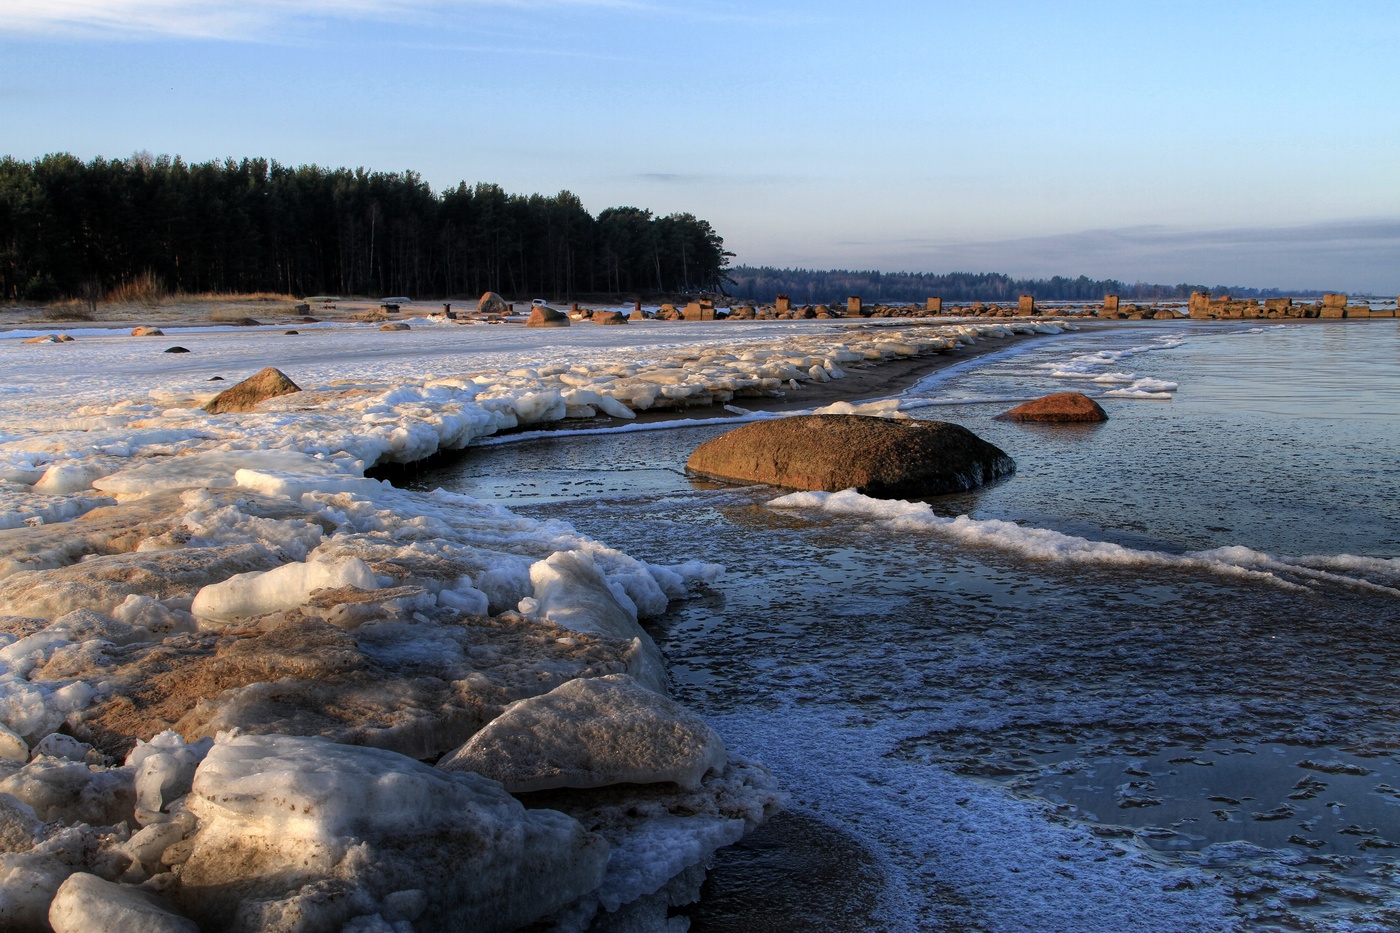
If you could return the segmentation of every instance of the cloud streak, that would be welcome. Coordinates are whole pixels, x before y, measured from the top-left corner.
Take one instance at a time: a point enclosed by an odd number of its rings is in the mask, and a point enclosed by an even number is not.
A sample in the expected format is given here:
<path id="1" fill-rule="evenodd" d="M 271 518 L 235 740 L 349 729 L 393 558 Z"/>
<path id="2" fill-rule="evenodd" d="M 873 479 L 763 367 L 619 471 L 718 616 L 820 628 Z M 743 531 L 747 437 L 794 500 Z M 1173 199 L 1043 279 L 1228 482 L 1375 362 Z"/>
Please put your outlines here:
<path id="1" fill-rule="evenodd" d="M 343 20 L 423 20 L 486 9 L 531 10 L 555 9 L 649 11 L 657 8 L 652 4 L 630 0 L 209 0 L 200 3 L 189 0 L 9 0 L 0 23 L 0 33 L 56 37 L 160 37 L 246 39 L 265 38 L 270 31 L 289 28 L 308 21 Z"/>
<path id="2" fill-rule="evenodd" d="M 1094 230 L 1048 236 L 959 243 L 948 238 L 848 239 L 833 243 L 835 251 L 877 259 L 881 268 L 921 271 L 999 271 L 1017 276 L 1086 275 L 1090 277 L 1172 284 L 1186 282 L 1308 289 L 1325 288 L 1389 295 L 1400 291 L 1400 218 L 1379 218 L 1284 227 L 1205 229 L 1159 226 Z"/>

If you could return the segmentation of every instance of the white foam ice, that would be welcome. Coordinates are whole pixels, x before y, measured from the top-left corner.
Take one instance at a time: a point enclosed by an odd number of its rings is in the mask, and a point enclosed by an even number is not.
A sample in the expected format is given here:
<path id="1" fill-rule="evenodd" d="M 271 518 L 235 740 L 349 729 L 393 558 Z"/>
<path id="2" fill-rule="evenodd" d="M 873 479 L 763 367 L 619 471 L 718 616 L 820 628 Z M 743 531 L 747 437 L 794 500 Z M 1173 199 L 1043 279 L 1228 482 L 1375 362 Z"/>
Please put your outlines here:
<path id="1" fill-rule="evenodd" d="M 1156 337 L 1151 343 L 1120 349 L 1103 349 L 1088 353 L 1073 355 L 1069 359 L 1045 364 L 1053 378 L 1091 381 L 1096 384 L 1123 386 L 1109 391 L 1105 395 L 1119 398 L 1166 399 L 1178 388 L 1178 384 L 1129 372 L 1103 370 L 1139 354 L 1177 348 L 1184 345 L 1185 339 L 1174 334 Z"/>
<path id="2" fill-rule="evenodd" d="M 850 489 L 837 492 L 795 492 L 769 501 L 771 508 L 809 509 L 878 521 L 896 530 L 936 534 L 972 546 L 996 548 L 1032 559 L 1109 567 L 1161 567 L 1208 572 L 1234 577 L 1253 579 L 1292 589 L 1307 589 L 1311 583 L 1323 582 L 1400 596 L 1400 561 L 1349 556 L 1278 557 L 1240 546 L 1177 554 L 1133 548 L 1107 541 L 1097 541 L 1056 531 L 997 519 L 975 519 L 965 514 L 949 518 L 935 514 L 928 503 L 870 498 Z"/>
<path id="3" fill-rule="evenodd" d="M 1058 821 L 1051 804 L 1014 797 L 1007 791 L 892 752 L 904 741 L 922 733 L 918 719 L 880 719 L 788 700 L 777 708 L 714 714 L 708 718 L 736 751 L 759 755 L 793 794 L 792 806 L 861 841 L 878 861 L 884 882 L 879 928 L 906 933 L 918 930 L 974 928 L 995 933 L 1175 933 L 1185 930 L 1220 933 L 1239 929 L 1230 898 L 1213 872 L 1195 867 L 1167 868 L 1131 844 L 1095 836 L 1088 828 Z M 941 902 L 940 890 L 955 892 L 950 903 Z"/>

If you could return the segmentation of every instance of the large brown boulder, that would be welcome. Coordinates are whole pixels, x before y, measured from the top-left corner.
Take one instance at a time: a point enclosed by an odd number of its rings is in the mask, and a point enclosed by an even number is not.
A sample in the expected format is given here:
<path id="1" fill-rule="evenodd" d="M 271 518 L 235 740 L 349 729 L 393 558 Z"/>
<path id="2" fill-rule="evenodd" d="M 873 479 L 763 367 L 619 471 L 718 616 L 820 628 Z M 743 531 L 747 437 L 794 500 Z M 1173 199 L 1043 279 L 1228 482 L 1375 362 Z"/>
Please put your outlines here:
<path id="1" fill-rule="evenodd" d="M 915 498 L 970 489 L 1015 470 L 1014 461 L 1001 450 L 957 424 L 931 421 L 893 420 L 861 415 L 810 415 L 755 422 L 703 443 L 689 457 L 687 469 L 715 478 L 758 482 L 806 490 L 836 491 L 854 487 L 863 494 L 879 498 Z"/>
<path id="2" fill-rule="evenodd" d="M 1076 391 L 1052 394 L 1023 404 L 997 416 L 997 420 L 1051 423 L 1102 422 L 1108 420 L 1106 412 L 1096 401 Z"/>
<path id="3" fill-rule="evenodd" d="M 543 306 L 536 306 L 532 311 L 526 323 L 526 327 L 568 327 L 571 323 L 567 315 L 554 309 Z"/>
<path id="4" fill-rule="evenodd" d="M 254 410 L 261 401 L 271 398 L 301 391 L 299 386 L 278 369 L 268 366 L 253 376 L 218 394 L 203 407 L 206 412 L 213 413 L 246 412 Z"/>
<path id="5" fill-rule="evenodd" d="M 595 311 L 591 317 L 592 323 L 600 325 L 624 325 L 628 323 L 626 318 L 621 311 Z"/>
<path id="6" fill-rule="evenodd" d="M 488 290 L 479 299 L 477 312 L 483 314 L 506 315 L 509 311 L 508 303 L 498 294 Z"/>

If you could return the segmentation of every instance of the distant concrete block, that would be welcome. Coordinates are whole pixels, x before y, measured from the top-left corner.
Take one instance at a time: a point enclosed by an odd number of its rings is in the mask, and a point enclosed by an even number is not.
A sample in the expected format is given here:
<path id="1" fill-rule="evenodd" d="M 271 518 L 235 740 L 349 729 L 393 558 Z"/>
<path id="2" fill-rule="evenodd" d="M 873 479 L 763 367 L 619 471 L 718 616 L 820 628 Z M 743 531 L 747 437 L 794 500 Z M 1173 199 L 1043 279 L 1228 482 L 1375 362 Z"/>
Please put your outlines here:
<path id="1" fill-rule="evenodd" d="M 791 308 L 790 297 L 785 294 L 780 294 L 776 296 L 775 305 L 775 311 L 778 313 L 788 312 Z"/>
<path id="2" fill-rule="evenodd" d="M 1105 295 L 1103 302 L 1103 310 L 1107 312 L 1117 312 L 1119 308 L 1119 295 Z"/>
<path id="3" fill-rule="evenodd" d="M 1034 296 L 1022 295 L 1019 300 L 1016 314 L 1020 316 L 1034 315 L 1038 313 L 1035 306 Z"/>
<path id="4" fill-rule="evenodd" d="M 858 296 L 851 296 L 847 298 L 846 307 L 846 312 L 848 316 L 860 316 L 862 309 L 862 299 Z"/>
<path id="5" fill-rule="evenodd" d="M 926 299 L 926 311 L 932 313 L 937 314 L 942 312 L 942 297 L 930 297 Z"/>

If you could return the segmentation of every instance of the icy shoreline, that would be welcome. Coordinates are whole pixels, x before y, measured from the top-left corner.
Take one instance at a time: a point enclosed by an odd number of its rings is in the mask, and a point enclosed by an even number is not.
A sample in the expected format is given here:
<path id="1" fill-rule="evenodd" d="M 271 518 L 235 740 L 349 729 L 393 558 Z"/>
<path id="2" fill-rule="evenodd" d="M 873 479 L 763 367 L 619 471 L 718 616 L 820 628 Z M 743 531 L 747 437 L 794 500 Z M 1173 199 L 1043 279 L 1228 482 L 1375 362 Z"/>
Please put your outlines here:
<path id="1" fill-rule="evenodd" d="M 80 929 L 140 915 L 151 928 L 258 929 L 509 929 L 552 916 L 554 929 L 585 929 L 602 910 L 611 920 L 664 930 L 668 908 L 695 896 L 708 855 L 762 821 L 782 796 L 760 767 L 725 757 L 721 739 L 668 703 L 662 657 L 639 622 L 722 572 L 715 564 L 652 565 L 588 539 L 560 522 L 530 520 L 459 494 L 406 492 L 363 475 L 374 464 L 412 461 L 523 425 L 717 403 L 843 377 L 845 367 L 945 351 L 962 342 L 1023 332 L 1059 333 L 1060 324 L 1032 323 L 782 330 L 780 338 L 736 343 L 697 328 L 695 343 L 640 352 L 622 336 L 594 346 L 510 347 L 443 356 L 441 331 L 433 364 L 472 360 L 465 374 L 413 378 L 413 356 L 400 355 L 369 379 L 344 375 L 378 365 L 384 336 L 356 328 L 293 369 L 307 391 L 268 401 L 252 414 L 208 415 L 197 406 L 222 387 L 187 362 L 137 387 L 156 365 L 141 338 L 110 338 L 98 349 L 58 345 L 4 347 L 17 377 L 0 397 L 0 655 L 0 805 L 0 920 L 6 929 Z M 549 809 L 525 809 L 506 790 L 552 787 Z M 464 756 L 476 769 L 445 770 L 420 763 Z M 248 349 L 212 334 L 233 361 Z M 580 681 L 617 686 L 577 698 Z M 576 737 L 535 749 L 538 734 Z M 505 788 L 475 771 L 515 775 Z M 535 724 L 512 732 L 506 712 Z"/>

